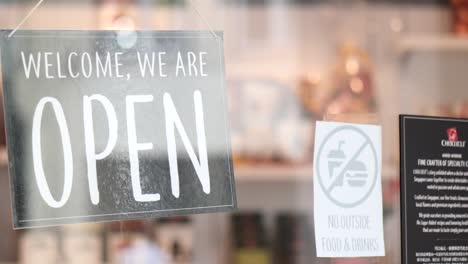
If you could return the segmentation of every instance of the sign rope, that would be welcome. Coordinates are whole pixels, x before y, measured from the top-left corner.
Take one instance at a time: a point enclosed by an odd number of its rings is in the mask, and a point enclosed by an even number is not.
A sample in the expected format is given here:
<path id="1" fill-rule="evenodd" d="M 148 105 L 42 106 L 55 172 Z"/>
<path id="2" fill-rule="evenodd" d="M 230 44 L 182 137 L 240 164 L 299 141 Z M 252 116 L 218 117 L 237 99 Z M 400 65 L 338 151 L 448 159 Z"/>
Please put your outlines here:
<path id="1" fill-rule="evenodd" d="M 45 0 L 39 0 L 36 4 L 27 14 L 8 35 L 7 37 L 8 39 L 12 37 L 30 17 L 40 6 L 44 1 Z M 197 6 L 193 0 L 188 0 L 188 1 L 193 9 L 197 15 L 203 22 L 208 28 L 214 37 L 214 38 L 218 40 L 219 38 L 206 18 L 202 15 Z"/>
<path id="2" fill-rule="evenodd" d="M 39 0 L 37 3 L 28 13 L 21 21 L 13 30 L 8 36 L 8 38 L 11 38 L 16 31 L 23 25 L 36 10 L 43 2 L 45 0 Z"/>

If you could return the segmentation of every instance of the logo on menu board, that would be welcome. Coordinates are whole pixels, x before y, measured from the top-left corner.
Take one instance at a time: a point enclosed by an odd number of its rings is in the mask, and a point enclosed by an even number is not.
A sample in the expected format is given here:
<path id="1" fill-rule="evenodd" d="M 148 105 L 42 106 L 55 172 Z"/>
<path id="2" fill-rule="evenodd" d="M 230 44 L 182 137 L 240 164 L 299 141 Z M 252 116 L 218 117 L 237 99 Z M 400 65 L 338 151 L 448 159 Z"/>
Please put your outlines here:
<path id="1" fill-rule="evenodd" d="M 458 137 L 457 127 L 447 128 L 447 136 L 448 140 L 443 140 L 441 141 L 441 145 L 445 147 L 456 147 L 461 148 L 465 147 L 466 143 L 466 141 L 459 141 L 459 135 Z"/>
<path id="2" fill-rule="evenodd" d="M 458 141 L 459 137 L 458 136 L 457 128 L 455 127 L 447 129 L 447 132 L 448 140 L 452 142 L 454 141 Z"/>

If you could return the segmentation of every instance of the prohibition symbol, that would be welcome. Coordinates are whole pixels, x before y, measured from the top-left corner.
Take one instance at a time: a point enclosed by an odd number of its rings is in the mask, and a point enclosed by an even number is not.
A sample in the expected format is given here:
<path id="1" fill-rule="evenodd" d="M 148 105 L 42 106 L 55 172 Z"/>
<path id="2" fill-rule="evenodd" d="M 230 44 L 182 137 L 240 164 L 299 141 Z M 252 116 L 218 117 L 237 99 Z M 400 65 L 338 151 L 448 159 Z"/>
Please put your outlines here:
<path id="1" fill-rule="evenodd" d="M 378 159 L 375 144 L 369 136 L 362 130 L 353 126 L 345 125 L 335 129 L 326 136 L 322 142 L 319 148 L 316 159 L 316 171 L 319 184 L 322 190 L 330 201 L 339 206 L 345 208 L 352 208 L 361 204 L 367 200 L 374 189 L 375 188 L 378 174 Z"/>

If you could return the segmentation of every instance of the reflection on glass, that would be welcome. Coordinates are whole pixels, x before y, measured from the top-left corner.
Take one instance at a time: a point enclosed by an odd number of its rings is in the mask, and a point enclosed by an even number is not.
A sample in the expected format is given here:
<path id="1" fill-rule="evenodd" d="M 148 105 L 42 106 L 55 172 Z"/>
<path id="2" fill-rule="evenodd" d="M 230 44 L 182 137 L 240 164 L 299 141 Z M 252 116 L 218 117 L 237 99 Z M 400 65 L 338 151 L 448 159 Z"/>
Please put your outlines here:
<path id="1" fill-rule="evenodd" d="M 212 27 L 225 30 L 226 70 L 228 80 L 230 121 L 240 212 L 234 215 L 189 216 L 190 223 L 155 223 L 133 224 L 107 223 L 85 230 L 72 230 L 65 228 L 12 232 L 7 166 L 3 161 L 0 182 L 0 234 L 5 236 L 0 241 L 0 262 L 25 263 L 95 263 L 96 259 L 103 263 L 143 263 L 148 260 L 154 263 L 235 263 L 240 260 L 246 263 L 337 263 L 400 263 L 399 213 L 398 126 L 396 116 L 399 112 L 460 117 L 468 117 L 466 66 L 468 46 L 462 36 L 466 35 L 466 6 L 460 1 L 388 1 L 316 1 L 194 0 Z M 316 259 L 313 232 L 312 156 L 315 121 L 321 119 L 383 125 L 383 185 L 386 258 Z M 164 30 L 207 29 L 185 1 L 70 1 L 47 1 L 25 25 L 24 29 L 129 29 Z M 2 28 L 12 28 L 27 12 L 34 2 L 8 0 L 0 2 L 0 24 Z M 132 47 L 132 34 L 122 36 L 121 47 Z M 61 151 L 52 140 L 43 155 Z M 79 199 L 89 199 L 87 186 L 82 186 L 83 196 Z M 64 103 L 73 109 L 77 103 L 71 100 Z M 143 162 L 154 165 L 154 161 L 149 158 Z M 150 130 L 144 137 L 155 137 Z M 105 124 L 106 120 L 102 118 L 96 121 Z M 31 214 L 38 208 L 30 208 Z"/>

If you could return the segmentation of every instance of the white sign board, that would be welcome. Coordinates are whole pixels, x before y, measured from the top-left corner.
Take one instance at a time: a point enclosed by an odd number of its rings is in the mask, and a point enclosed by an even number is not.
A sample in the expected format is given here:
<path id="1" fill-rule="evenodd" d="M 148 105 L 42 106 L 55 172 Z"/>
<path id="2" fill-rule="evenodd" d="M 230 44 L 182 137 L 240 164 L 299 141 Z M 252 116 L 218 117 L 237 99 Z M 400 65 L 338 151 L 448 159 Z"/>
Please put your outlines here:
<path id="1" fill-rule="evenodd" d="M 315 229 L 317 252 L 318 257 L 352 257 L 381 256 L 385 255 L 383 231 L 381 175 L 381 162 L 382 158 L 381 145 L 381 127 L 373 125 L 360 125 L 332 122 L 317 122 L 316 127 L 314 158 L 314 201 Z"/>

